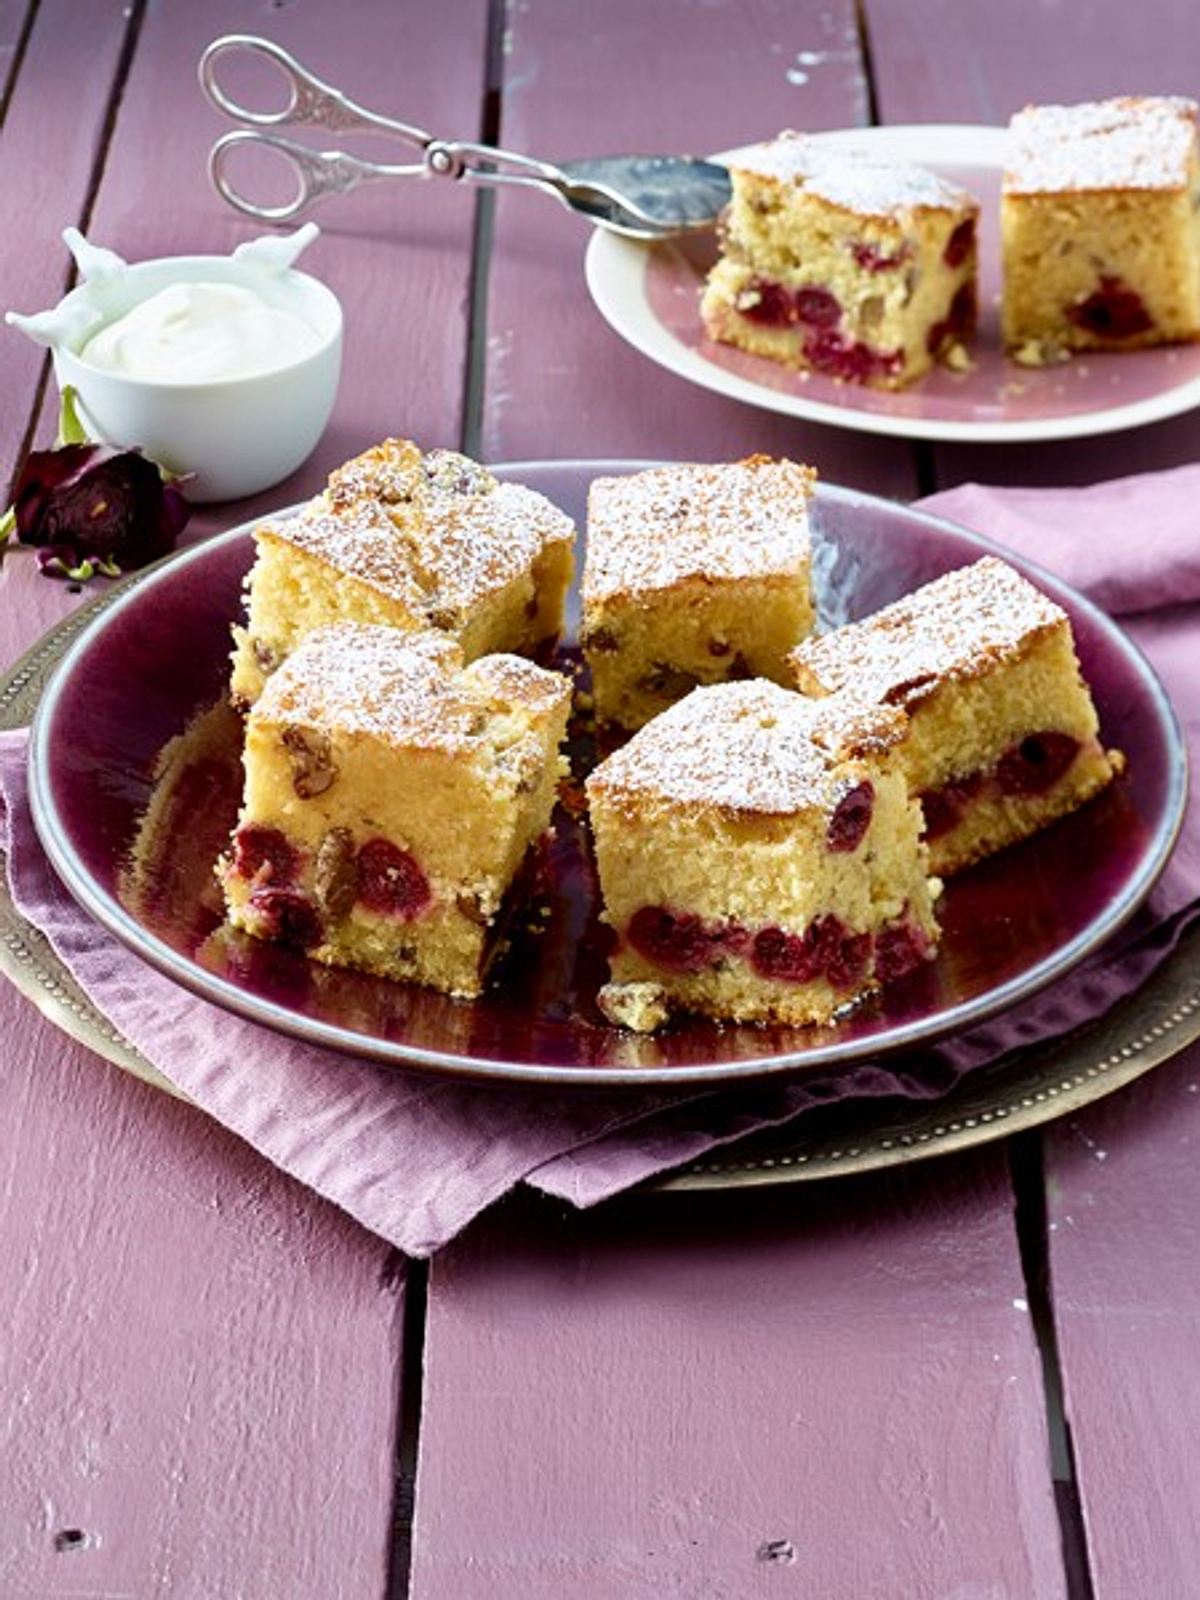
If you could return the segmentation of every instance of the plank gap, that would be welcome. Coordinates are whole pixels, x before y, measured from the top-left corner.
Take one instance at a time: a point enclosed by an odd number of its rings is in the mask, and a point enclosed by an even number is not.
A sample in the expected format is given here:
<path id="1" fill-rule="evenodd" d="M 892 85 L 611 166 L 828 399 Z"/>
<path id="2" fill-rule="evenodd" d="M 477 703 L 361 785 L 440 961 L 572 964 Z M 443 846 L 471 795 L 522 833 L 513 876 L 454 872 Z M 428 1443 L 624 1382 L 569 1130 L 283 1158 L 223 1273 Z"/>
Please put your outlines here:
<path id="1" fill-rule="evenodd" d="M 50 370 L 50 357 L 48 353 L 43 359 L 40 367 L 30 414 L 15 460 L 12 478 L 6 490 L 4 505 L 11 505 L 14 499 L 14 489 L 19 472 L 31 445 L 34 432 L 41 413 Z M 40 0 L 33 0 L 29 7 L 15 47 L 13 58 L 0 103 L 0 129 L 4 125 L 37 17 Z"/>
<path id="2" fill-rule="evenodd" d="M 472 244 L 472 257 L 468 301 L 468 333 L 464 379 L 462 451 L 477 460 L 482 450 L 483 411 L 487 361 L 489 272 L 494 238 L 496 197 L 492 188 L 484 187 L 476 194 Z M 496 145 L 500 142 L 504 69 L 504 39 L 507 22 L 507 0 L 488 0 L 486 56 L 479 138 L 480 143 Z"/>
<path id="3" fill-rule="evenodd" d="M 36 385 L 30 414 L 15 457 L 12 475 L 5 496 L 4 506 L 11 506 L 15 499 L 15 490 L 22 468 L 31 449 L 36 431 L 42 412 L 51 369 L 51 358 L 48 353 L 42 360 Z M 2 557 L 9 558 L 13 552 L 11 544 L 4 544 Z"/>
<path id="4" fill-rule="evenodd" d="M 1088 1556 L 1086 1532 L 1076 1476 L 1073 1440 L 1064 1405 L 1061 1365 L 1053 1311 L 1045 1185 L 1044 1150 L 1040 1131 L 1013 1136 L 1007 1147 L 1014 1197 L 1018 1244 L 1030 1315 L 1041 1359 L 1055 1505 L 1059 1521 L 1069 1600 L 1095 1600 Z"/>
<path id="5" fill-rule="evenodd" d="M 926 440 L 914 440 L 912 446 L 918 496 L 923 497 L 936 493 L 939 485 L 935 451 L 931 443 Z"/>
<path id="6" fill-rule="evenodd" d="M 870 126 L 880 126 L 879 100 L 866 0 L 855 0 L 855 18 L 859 50 L 866 95 L 868 122 Z M 918 498 L 937 492 L 937 477 L 933 450 L 927 442 L 916 440 L 910 444 L 916 492 Z"/>
<path id="7" fill-rule="evenodd" d="M 0 94 L 0 128 L 3 127 L 26 53 L 39 7 L 39 0 L 32 0 L 27 11 L 15 45 L 8 73 Z"/>
<path id="8" fill-rule="evenodd" d="M 148 0 L 133 0 L 129 10 L 128 21 L 108 100 L 95 158 L 84 199 L 79 226 L 81 232 L 86 233 L 92 217 L 105 170 L 115 128 L 131 70 L 147 7 Z M 75 271 L 73 266 L 68 276 L 67 288 L 74 281 Z"/>
<path id="9" fill-rule="evenodd" d="M 396 1472 L 391 1524 L 392 1532 L 387 1591 L 388 1600 L 408 1600 L 412 1562 L 412 1542 L 423 1391 L 425 1337 L 427 1321 L 429 1262 L 407 1258 L 403 1263 L 405 1294 L 401 1339 L 400 1382 L 396 1448 Z"/>
<path id="10" fill-rule="evenodd" d="M 868 124 L 873 127 L 880 124 L 879 107 L 869 25 L 866 9 L 865 0 L 855 0 L 855 15 L 859 47 L 866 92 Z"/>

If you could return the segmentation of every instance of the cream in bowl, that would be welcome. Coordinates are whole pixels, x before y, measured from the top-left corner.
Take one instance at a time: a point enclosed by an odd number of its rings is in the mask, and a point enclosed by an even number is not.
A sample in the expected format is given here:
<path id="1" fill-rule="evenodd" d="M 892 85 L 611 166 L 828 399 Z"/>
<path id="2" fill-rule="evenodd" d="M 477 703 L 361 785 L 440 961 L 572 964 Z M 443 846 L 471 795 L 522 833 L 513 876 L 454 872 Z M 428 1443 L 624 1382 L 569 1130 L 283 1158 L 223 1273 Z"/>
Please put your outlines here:
<path id="1" fill-rule="evenodd" d="M 128 265 L 112 252 L 91 246 L 74 228 L 63 233 L 85 280 L 50 311 L 28 317 L 9 312 L 6 320 L 52 350 L 58 386 L 74 388 L 82 420 L 92 438 L 117 445 L 136 445 L 172 472 L 194 474 L 186 493 L 194 501 L 229 500 L 268 488 L 288 475 L 311 453 L 329 418 L 340 372 L 343 318 L 338 300 L 323 283 L 293 268 L 294 260 L 319 231 L 311 223 L 289 236 L 269 236 L 240 245 L 230 256 L 179 256 Z"/>

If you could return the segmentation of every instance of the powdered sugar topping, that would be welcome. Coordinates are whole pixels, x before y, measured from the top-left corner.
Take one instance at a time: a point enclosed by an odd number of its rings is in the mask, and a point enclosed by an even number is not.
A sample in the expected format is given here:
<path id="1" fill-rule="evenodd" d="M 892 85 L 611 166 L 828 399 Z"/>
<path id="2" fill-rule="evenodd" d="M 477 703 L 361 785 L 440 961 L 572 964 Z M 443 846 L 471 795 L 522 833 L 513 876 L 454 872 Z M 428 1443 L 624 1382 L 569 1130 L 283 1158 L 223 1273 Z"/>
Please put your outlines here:
<path id="1" fill-rule="evenodd" d="M 1197 143 L 1197 103 L 1189 99 L 1173 97 L 1125 97 L 1070 106 L 1031 106 L 1012 117 L 1003 190 L 1009 194 L 1115 189 L 1175 189 L 1187 186 L 1189 158 Z"/>
<path id="2" fill-rule="evenodd" d="M 329 733 L 358 734 L 379 739 L 395 747 L 463 751 L 477 748 L 487 738 L 490 719 L 521 707 L 538 716 L 562 704 L 571 692 L 567 679 L 516 656 L 487 657 L 464 669 L 460 649 L 449 636 L 433 631 L 406 633 L 392 627 L 343 623 L 314 629 L 268 681 L 251 714 L 252 720 L 276 723 L 298 722 Z"/>
<path id="3" fill-rule="evenodd" d="M 358 578 L 416 612 L 422 608 L 422 590 L 413 569 L 409 547 L 396 536 L 396 529 L 383 506 L 367 501 L 356 502 L 352 508 L 338 515 L 329 510 L 320 496 L 301 513 L 286 522 L 267 524 L 256 531 L 259 538 L 276 538 L 328 564 L 341 573 Z"/>
<path id="4" fill-rule="evenodd" d="M 588 547 L 583 583 L 584 603 L 619 594 L 663 589 L 688 578 L 742 578 L 807 572 L 810 553 L 808 509 L 816 474 L 810 468 L 756 456 L 740 463 L 712 466 L 683 465 L 654 469 L 627 477 L 595 479 L 590 490 Z"/>
<path id="5" fill-rule="evenodd" d="M 974 677 L 1017 653 L 1035 633 L 1064 624 L 1067 615 L 1014 569 L 995 557 L 986 557 L 968 566 L 948 573 L 868 617 L 801 644 L 792 655 L 803 688 L 809 675 L 825 692 L 849 691 L 857 701 L 902 706 L 914 705 L 944 682 Z"/>
<path id="6" fill-rule="evenodd" d="M 968 192 L 928 170 L 909 163 L 887 162 L 857 150 L 832 150 L 800 134 L 786 132 L 738 157 L 733 173 L 743 172 L 789 184 L 839 207 L 864 216 L 901 218 L 906 212 L 919 208 L 977 211 L 977 203 Z"/>
<path id="7" fill-rule="evenodd" d="M 296 519 L 262 530 L 397 599 L 438 626 L 456 627 L 468 609 L 529 570 L 547 543 L 573 539 L 572 522 L 543 496 L 517 484 L 494 484 L 484 493 L 421 492 L 412 501 L 360 497 L 331 504 L 328 496 L 318 496 Z"/>
<path id="8" fill-rule="evenodd" d="M 829 809 L 846 793 L 846 761 L 881 755 L 903 736 L 904 715 L 884 708 L 854 708 L 811 701 L 767 681 L 755 680 L 699 688 L 648 724 L 596 769 L 588 783 L 589 792 L 663 798 L 681 804 L 763 814 L 786 815 L 815 807 Z"/>

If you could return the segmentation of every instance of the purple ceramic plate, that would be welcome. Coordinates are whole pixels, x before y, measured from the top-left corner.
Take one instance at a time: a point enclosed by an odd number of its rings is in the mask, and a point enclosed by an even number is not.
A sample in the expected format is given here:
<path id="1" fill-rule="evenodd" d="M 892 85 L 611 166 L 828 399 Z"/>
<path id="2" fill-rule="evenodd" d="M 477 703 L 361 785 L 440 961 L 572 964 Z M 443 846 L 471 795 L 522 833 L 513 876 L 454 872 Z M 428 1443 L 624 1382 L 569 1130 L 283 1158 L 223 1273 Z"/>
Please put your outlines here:
<path id="1" fill-rule="evenodd" d="M 762 407 L 856 430 L 911 437 L 967 441 L 1023 441 L 1091 435 L 1150 422 L 1200 406 L 1200 344 L 1175 345 L 1128 352 L 1083 354 L 1063 364 L 1035 370 L 1006 359 L 1000 336 L 999 194 L 1006 130 L 986 127 L 918 125 L 866 128 L 813 135 L 831 149 L 862 149 L 881 159 L 917 162 L 970 190 L 980 201 L 980 320 L 970 370 L 959 373 L 940 367 L 909 389 L 892 394 L 793 370 L 708 339 L 699 317 L 699 296 L 705 275 L 717 255 L 714 235 L 650 247 L 597 229 L 588 247 L 587 286 L 600 310 L 618 333 L 651 359 L 695 383 Z"/>
<path id="2" fill-rule="evenodd" d="M 938 959 L 832 1028 L 801 1030 L 680 1023 L 649 1039 L 608 1028 L 594 1005 L 606 969 L 592 877 L 580 822 L 562 814 L 535 898 L 548 914 L 519 927 L 485 997 L 473 1003 L 308 962 L 301 955 L 225 929 L 211 866 L 232 830 L 240 789 L 240 725 L 220 699 L 227 672 L 230 622 L 239 614 L 241 584 L 253 556 L 251 532 L 243 527 L 186 552 L 138 579 L 82 633 L 44 694 L 31 741 L 31 793 L 37 830 L 60 876 L 85 908 L 146 959 L 206 998 L 282 1031 L 353 1053 L 460 1075 L 545 1082 L 712 1083 L 859 1060 L 934 1040 L 998 1012 L 1068 972 L 1124 922 L 1146 895 L 1169 855 L 1185 801 L 1185 755 L 1170 705 L 1148 665 L 1112 622 L 1062 584 L 1031 568 L 1037 581 L 1069 611 L 1108 742 L 1127 751 L 1129 774 L 1073 817 L 951 881 L 940 906 L 945 938 Z M 822 484 L 815 505 L 816 556 L 826 622 L 859 616 L 994 547 L 974 535 L 895 503 Z M 549 495 L 582 525 L 587 485 L 596 474 L 633 470 L 639 462 L 519 464 L 497 470 Z"/>

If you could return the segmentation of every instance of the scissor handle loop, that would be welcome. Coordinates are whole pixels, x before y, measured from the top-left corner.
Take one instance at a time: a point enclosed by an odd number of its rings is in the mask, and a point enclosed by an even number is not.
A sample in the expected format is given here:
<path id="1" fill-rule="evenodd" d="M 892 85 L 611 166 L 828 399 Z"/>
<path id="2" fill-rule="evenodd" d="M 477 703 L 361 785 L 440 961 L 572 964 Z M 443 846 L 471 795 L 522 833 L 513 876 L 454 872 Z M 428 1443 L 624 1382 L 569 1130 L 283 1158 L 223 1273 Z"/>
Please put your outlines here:
<path id="1" fill-rule="evenodd" d="M 431 136 L 414 126 L 370 112 L 302 66 L 287 50 L 270 40 L 255 35 L 231 34 L 214 39 L 203 52 L 198 69 L 201 88 L 214 107 L 234 119 L 254 128 L 274 128 L 282 126 L 316 126 L 332 130 L 380 133 L 401 137 L 423 148 Z M 260 56 L 281 71 L 290 96 L 286 105 L 278 111 L 258 111 L 235 100 L 221 85 L 217 76 L 217 62 L 232 54 Z"/>
<path id="2" fill-rule="evenodd" d="M 343 152 L 317 151 L 278 135 L 250 130 L 239 130 L 225 135 L 214 144 L 209 157 L 209 174 L 214 187 L 224 200 L 245 215 L 270 222 L 287 222 L 299 217 L 316 201 L 329 195 L 348 192 L 370 179 L 394 174 Z M 293 200 L 275 206 L 266 206 L 251 200 L 236 187 L 228 169 L 230 155 L 236 148 L 246 146 L 268 149 L 278 154 L 292 170 L 299 185 Z"/>

